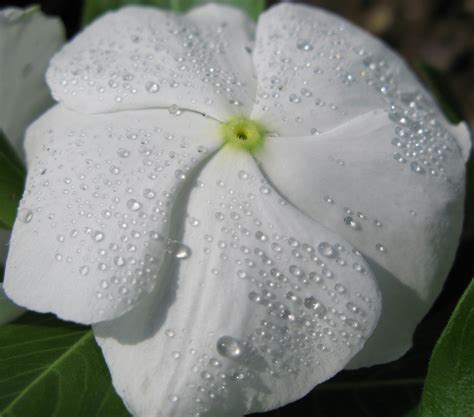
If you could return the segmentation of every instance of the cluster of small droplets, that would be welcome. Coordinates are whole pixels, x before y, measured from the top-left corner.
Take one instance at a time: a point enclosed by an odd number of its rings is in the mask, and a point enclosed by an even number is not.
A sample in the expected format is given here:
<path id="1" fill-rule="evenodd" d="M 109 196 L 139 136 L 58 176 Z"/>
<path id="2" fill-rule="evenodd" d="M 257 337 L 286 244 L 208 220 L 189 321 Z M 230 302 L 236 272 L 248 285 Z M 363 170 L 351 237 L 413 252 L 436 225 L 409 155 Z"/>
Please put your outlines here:
<path id="1" fill-rule="evenodd" d="M 52 244 L 56 246 L 51 252 L 53 260 L 69 279 L 92 280 L 97 283 L 95 297 L 100 300 L 98 313 L 103 312 L 107 302 L 114 306 L 119 302 L 130 305 L 154 287 L 164 257 L 169 254 L 179 260 L 189 258 L 192 250 L 182 243 L 168 237 L 169 220 L 176 195 L 191 168 L 208 153 L 207 147 L 193 145 L 188 138 L 170 134 L 158 126 L 134 129 L 108 126 L 110 127 L 63 131 L 50 129 L 45 151 L 54 155 L 54 160 L 38 156 L 31 165 L 27 193 L 30 207 L 21 207 L 17 219 L 32 228 L 35 236 L 41 231 L 53 234 Z M 67 143 L 57 148 L 57 140 L 64 135 Z M 49 200 L 57 201 L 55 207 L 48 204 Z M 49 236 L 39 236 L 44 240 L 50 240 Z M 44 214 L 44 207 L 48 207 L 48 212 Z M 198 221 L 190 219 L 192 225 Z"/>
<path id="2" fill-rule="evenodd" d="M 109 107 L 127 108 L 131 105 L 137 104 L 149 107 L 169 106 L 169 115 L 177 116 L 181 114 L 181 108 L 172 102 L 180 94 L 181 104 L 193 110 L 206 110 L 216 102 L 238 108 L 243 105 L 245 98 L 253 96 L 248 91 L 248 81 L 225 62 L 225 52 L 232 40 L 230 22 L 222 21 L 212 25 L 184 16 L 163 13 L 156 9 L 144 9 L 129 10 L 125 18 L 119 13 L 109 15 L 100 23 L 107 26 L 107 36 L 101 31 L 99 36 L 94 32 L 100 28 L 91 27 L 71 44 L 67 46 L 69 54 L 62 54 L 53 60 L 48 76 L 54 83 L 53 93 L 58 98 L 88 95 L 93 94 L 97 102 Z M 202 98 L 185 99 L 184 90 L 191 92 L 190 96 L 197 97 L 196 91 L 202 91 Z M 251 59 L 246 51 L 246 58 Z"/>
<path id="3" fill-rule="evenodd" d="M 437 106 L 421 87 L 407 91 L 403 81 L 411 77 L 403 63 L 384 49 L 384 59 L 378 58 L 381 44 L 358 29 L 343 23 L 336 17 L 322 13 L 316 16 L 312 14 L 307 15 L 289 9 L 287 13 L 275 14 L 273 20 L 267 24 L 256 47 L 256 53 L 266 57 L 262 62 L 256 61 L 259 78 L 256 108 L 272 120 L 293 122 L 291 135 L 317 135 L 336 127 L 361 115 L 379 109 L 384 109 L 394 126 L 394 135 L 390 139 L 395 149 L 389 158 L 407 166 L 414 174 L 447 179 L 449 174 L 445 163 L 452 153 L 459 157 L 459 148 L 453 136 L 447 131 Z M 362 101 L 357 96 L 367 83 L 371 87 Z M 282 24 L 291 36 L 281 39 L 280 33 Z M 343 167 L 344 161 L 333 158 L 334 162 Z"/>
<path id="4" fill-rule="evenodd" d="M 363 61 L 366 68 L 362 73 L 366 82 L 386 98 L 389 118 L 395 123 L 394 136 L 391 142 L 394 147 L 393 159 L 398 162 L 409 166 L 412 172 L 416 174 L 437 177 L 447 180 L 446 162 L 453 152 L 457 155 L 459 151 L 455 138 L 449 133 L 440 121 L 441 116 L 434 102 L 423 91 L 407 92 L 403 91 L 399 84 L 397 77 L 393 76 L 393 70 L 382 60 L 366 57 Z"/>
<path id="5" fill-rule="evenodd" d="M 348 230 L 355 232 L 363 232 L 370 231 L 369 236 L 375 236 L 378 232 L 382 230 L 383 226 L 382 222 L 376 218 L 372 218 L 360 211 L 354 210 L 345 206 L 341 207 L 336 203 L 335 199 L 329 196 L 324 196 L 323 199 L 327 204 L 340 212 L 341 221 L 347 226 Z M 384 254 L 388 251 L 385 245 L 377 241 L 372 244 L 378 253 Z"/>
<path id="6" fill-rule="evenodd" d="M 304 241 L 299 237 L 282 233 L 266 214 L 265 207 L 274 205 L 283 218 L 291 217 L 285 210 L 286 203 L 265 180 L 241 169 L 235 174 L 239 182 L 229 181 L 235 186 L 229 186 L 225 180 L 215 179 L 213 184 L 202 184 L 207 196 L 215 196 L 213 201 L 207 200 L 209 221 L 217 223 L 218 234 L 213 235 L 203 230 L 202 241 L 196 243 L 207 257 L 220 260 L 210 271 L 216 278 L 232 280 L 248 289 L 247 297 L 258 318 L 255 326 L 248 325 L 243 335 L 216 334 L 214 352 L 204 354 L 194 363 L 192 371 L 198 376 L 199 384 L 189 384 L 194 391 L 196 410 L 204 416 L 215 402 L 229 397 L 234 390 L 239 391 L 256 384 L 262 377 L 277 378 L 294 377 L 307 367 L 316 367 L 334 352 L 355 350 L 365 340 L 367 333 L 367 316 L 374 305 L 369 297 L 351 290 L 347 280 L 349 274 L 354 281 L 356 274 L 367 275 L 367 270 L 359 252 L 347 249 L 340 243 L 314 240 Z M 198 218 L 191 207 L 186 227 L 199 228 L 204 221 Z M 228 276 L 228 270 L 234 270 L 233 276 Z"/>

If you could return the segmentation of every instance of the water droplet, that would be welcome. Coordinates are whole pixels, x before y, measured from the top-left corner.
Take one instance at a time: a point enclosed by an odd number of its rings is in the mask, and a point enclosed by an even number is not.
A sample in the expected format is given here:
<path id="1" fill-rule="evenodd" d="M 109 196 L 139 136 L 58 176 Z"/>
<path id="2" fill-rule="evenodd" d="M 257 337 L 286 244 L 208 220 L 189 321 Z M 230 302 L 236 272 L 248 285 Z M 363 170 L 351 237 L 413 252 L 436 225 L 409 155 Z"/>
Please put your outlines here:
<path id="1" fill-rule="evenodd" d="M 92 235 L 92 237 L 95 242 L 99 242 L 103 240 L 105 236 L 105 234 L 103 232 L 99 231 L 95 231 Z"/>
<path id="2" fill-rule="evenodd" d="M 169 241 L 167 245 L 167 248 L 168 252 L 172 254 L 175 258 L 180 259 L 186 259 L 190 257 L 191 255 L 191 249 L 187 246 L 177 241 Z"/>
<path id="3" fill-rule="evenodd" d="M 243 180 L 249 179 L 248 178 L 248 173 L 242 170 L 238 172 L 238 177 Z"/>
<path id="4" fill-rule="evenodd" d="M 299 40 L 297 43 L 297 48 L 300 50 L 305 51 L 309 51 L 313 50 L 313 46 L 311 44 L 309 40 Z"/>
<path id="5" fill-rule="evenodd" d="M 410 166 L 412 171 L 419 174 L 423 174 L 425 173 L 425 169 L 417 162 L 415 161 L 413 162 L 412 162 Z"/>
<path id="6" fill-rule="evenodd" d="M 337 256 L 337 251 L 327 242 L 321 242 L 318 246 L 318 252 L 322 255 L 329 258 L 333 258 Z"/>
<path id="7" fill-rule="evenodd" d="M 140 202 L 139 202 L 135 199 L 129 199 L 127 202 L 127 208 L 133 211 L 138 211 L 142 206 Z"/>
<path id="8" fill-rule="evenodd" d="M 130 152 L 128 150 L 121 148 L 117 151 L 117 155 L 122 158 L 127 158 L 130 154 Z"/>
<path id="9" fill-rule="evenodd" d="M 157 93 L 160 89 L 159 84 L 153 81 L 148 81 L 145 86 L 146 91 L 150 93 Z"/>
<path id="10" fill-rule="evenodd" d="M 80 274 L 84 276 L 86 276 L 89 272 L 89 267 L 85 265 L 84 265 L 79 268 L 79 270 Z"/>
<path id="11" fill-rule="evenodd" d="M 149 188 L 148 188 L 144 190 L 143 194 L 145 198 L 149 199 L 153 199 L 156 195 L 155 191 Z"/>
<path id="12" fill-rule="evenodd" d="M 109 169 L 109 170 L 112 174 L 117 175 L 120 173 L 120 168 L 116 166 L 111 166 Z"/>
<path id="13" fill-rule="evenodd" d="M 331 205 L 335 204 L 334 203 L 334 199 L 330 198 L 332 197 L 326 196 L 325 195 L 324 200 L 325 202 Z"/>
<path id="14" fill-rule="evenodd" d="M 385 253 L 386 251 L 385 247 L 382 244 L 378 243 L 377 243 L 375 247 L 376 247 L 376 249 L 380 252 Z"/>
<path id="15" fill-rule="evenodd" d="M 354 263 L 353 265 L 353 269 L 358 272 L 362 273 L 365 272 L 365 268 L 361 265 L 357 263 Z"/>
<path id="16" fill-rule="evenodd" d="M 178 105 L 174 104 L 168 108 L 169 115 L 170 114 L 176 116 L 180 115 L 182 112 Z"/>
<path id="17" fill-rule="evenodd" d="M 201 377 L 205 380 L 209 380 L 213 379 L 213 375 L 210 373 L 206 371 L 202 371 L 201 373 Z"/>
<path id="18" fill-rule="evenodd" d="M 24 223 L 28 223 L 32 220 L 33 214 L 34 213 L 30 210 L 26 208 L 22 208 L 18 213 L 18 220 Z"/>
<path id="19" fill-rule="evenodd" d="M 196 227 L 200 225 L 200 221 L 196 218 L 194 217 L 190 217 L 188 220 L 188 222 L 191 226 Z"/>
<path id="20" fill-rule="evenodd" d="M 186 178 L 186 174 L 180 169 L 179 169 L 175 171 L 175 177 L 180 180 L 184 180 Z"/>
<path id="21" fill-rule="evenodd" d="M 231 336 L 223 336 L 218 339 L 216 346 L 218 353 L 223 356 L 229 358 L 234 359 L 240 357 L 243 351 L 243 347 L 241 343 L 236 339 Z"/>
<path id="22" fill-rule="evenodd" d="M 124 257 L 120 256 L 116 256 L 114 259 L 115 266 L 116 265 L 120 267 L 124 266 L 126 263 L 126 261 Z"/>
<path id="23" fill-rule="evenodd" d="M 301 102 L 301 99 L 295 94 L 290 94 L 289 99 L 290 102 L 293 103 L 297 103 Z"/>
<path id="24" fill-rule="evenodd" d="M 343 285 L 339 284 L 336 284 L 334 288 L 336 292 L 340 293 L 338 294 L 342 294 L 346 293 L 346 289 Z"/>
<path id="25" fill-rule="evenodd" d="M 262 298 L 260 294 L 257 293 L 252 291 L 253 292 L 250 292 L 248 296 L 251 301 L 259 303 L 260 302 Z"/>
<path id="26" fill-rule="evenodd" d="M 327 310 L 325 306 L 313 296 L 311 296 L 304 299 L 304 306 L 309 309 L 314 310 L 317 316 L 321 318 L 325 316 L 327 312 Z"/>
<path id="27" fill-rule="evenodd" d="M 358 222 L 354 220 L 351 216 L 348 216 L 344 218 L 344 223 L 350 227 L 355 230 L 359 230 L 360 228 L 360 226 Z"/>
<path id="28" fill-rule="evenodd" d="M 300 277 L 304 275 L 304 273 L 300 268 L 295 265 L 291 265 L 289 268 L 290 273 L 296 277 Z"/>
<path id="29" fill-rule="evenodd" d="M 271 190 L 266 186 L 262 185 L 259 189 L 261 193 L 266 195 L 270 194 Z"/>

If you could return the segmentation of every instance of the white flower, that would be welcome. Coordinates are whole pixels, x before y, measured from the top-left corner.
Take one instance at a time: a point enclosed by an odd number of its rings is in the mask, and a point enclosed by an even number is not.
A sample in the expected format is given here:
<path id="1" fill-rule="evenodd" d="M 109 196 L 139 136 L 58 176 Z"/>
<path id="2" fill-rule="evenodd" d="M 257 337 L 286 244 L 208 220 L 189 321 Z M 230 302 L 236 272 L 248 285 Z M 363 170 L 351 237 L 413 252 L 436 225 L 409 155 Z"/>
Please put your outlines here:
<path id="1" fill-rule="evenodd" d="M 325 11 L 298 5 L 282 4 L 262 14 L 256 28 L 241 12 L 225 6 L 208 5 L 181 16 L 145 7 L 126 8 L 97 20 L 53 58 L 46 78 L 59 104 L 30 127 L 26 144 L 29 172 L 26 189 L 15 227 L 6 274 L 6 291 L 16 302 L 38 311 L 50 311 L 65 319 L 94 325 L 94 331 L 111 371 L 114 385 L 134 416 L 236 416 L 277 407 L 298 398 L 339 371 L 366 344 L 351 364 L 358 367 L 399 358 L 409 347 L 414 328 L 435 299 L 452 262 L 461 227 L 464 190 L 464 165 L 469 149 L 466 127 L 452 127 L 400 58 L 372 36 Z M 381 297 L 384 303 L 380 322 L 370 340 L 381 310 Z"/>
<path id="2" fill-rule="evenodd" d="M 1 101 L 0 114 L 0 128 L 18 154 L 23 158 L 23 136 L 27 126 L 40 114 L 50 106 L 53 102 L 44 79 L 49 60 L 62 44 L 64 37 L 61 22 L 57 19 L 45 17 L 36 7 L 23 10 L 16 8 L 7 8 L 0 10 L 0 97 Z M 24 311 L 13 304 L 5 296 L 0 282 L 0 325 L 12 320 Z M 0 229 L 0 264 L 6 259 L 7 246 L 10 235 L 7 231 Z"/>

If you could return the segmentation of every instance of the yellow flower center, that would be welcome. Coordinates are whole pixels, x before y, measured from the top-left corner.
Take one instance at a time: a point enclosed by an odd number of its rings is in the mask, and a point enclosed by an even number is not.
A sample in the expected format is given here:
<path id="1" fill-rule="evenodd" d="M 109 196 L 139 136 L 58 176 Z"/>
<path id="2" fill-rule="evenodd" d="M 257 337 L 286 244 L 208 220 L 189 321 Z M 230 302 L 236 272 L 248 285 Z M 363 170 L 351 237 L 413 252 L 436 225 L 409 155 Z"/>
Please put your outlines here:
<path id="1" fill-rule="evenodd" d="M 267 134 L 267 129 L 258 122 L 240 116 L 238 117 L 234 117 L 222 125 L 221 130 L 221 136 L 224 142 L 236 148 L 246 150 L 253 153 L 262 148 Z"/>

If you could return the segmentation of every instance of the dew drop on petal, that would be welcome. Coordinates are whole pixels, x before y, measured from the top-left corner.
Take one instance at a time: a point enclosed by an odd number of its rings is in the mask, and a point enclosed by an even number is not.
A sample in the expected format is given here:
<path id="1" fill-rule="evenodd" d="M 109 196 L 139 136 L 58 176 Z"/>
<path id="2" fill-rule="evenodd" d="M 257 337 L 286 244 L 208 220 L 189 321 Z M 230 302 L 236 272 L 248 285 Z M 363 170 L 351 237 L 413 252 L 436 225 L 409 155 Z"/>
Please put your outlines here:
<path id="1" fill-rule="evenodd" d="M 135 199 L 129 199 L 127 202 L 127 208 L 133 211 L 135 211 L 139 210 L 142 206 L 140 202 L 139 202 Z"/>
<path id="2" fill-rule="evenodd" d="M 236 339 L 231 336 L 223 336 L 218 339 L 216 346 L 217 350 L 219 354 L 225 357 L 234 359 L 240 357 L 243 351 L 243 347 L 241 343 Z"/>
<path id="3" fill-rule="evenodd" d="M 198 227 L 200 224 L 200 220 L 194 217 L 190 217 L 188 220 L 188 222 L 191 226 L 196 227 Z"/>
<path id="4" fill-rule="evenodd" d="M 170 240 L 167 244 L 167 251 L 175 257 L 175 258 L 180 259 L 186 259 L 190 257 L 191 255 L 191 249 L 187 246 L 186 245 L 179 242 L 178 241 Z"/>
<path id="5" fill-rule="evenodd" d="M 79 268 L 80 275 L 84 276 L 88 275 L 89 271 L 89 267 L 86 265 L 84 265 Z"/>
<path id="6" fill-rule="evenodd" d="M 344 218 L 344 223 L 348 226 L 355 230 L 359 230 L 360 228 L 360 226 L 358 222 L 354 220 L 351 216 L 348 216 Z"/>
<path id="7" fill-rule="evenodd" d="M 30 209 L 24 208 L 20 210 L 17 217 L 18 217 L 18 220 L 24 223 L 28 223 L 32 220 L 33 214 L 33 213 Z"/>
<path id="8" fill-rule="evenodd" d="M 313 47 L 309 40 L 299 40 L 297 43 L 297 48 L 300 50 L 305 51 L 309 51 L 313 50 Z"/>
<path id="9" fill-rule="evenodd" d="M 386 249 L 382 244 L 378 243 L 376 244 L 376 248 L 379 252 L 384 253 L 386 252 Z"/>
<path id="10" fill-rule="evenodd" d="M 153 94 L 158 92 L 160 89 L 159 84 L 153 81 L 148 81 L 145 86 L 146 91 Z"/>
<path id="11" fill-rule="evenodd" d="M 95 231 L 92 235 L 92 237 L 95 242 L 99 242 L 103 240 L 105 236 L 105 234 L 103 232 L 99 231 Z"/>
<path id="12" fill-rule="evenodd" d="M 169 114 L 176 116 L 180 115 L 182 112 L 178 105 L 174 104 L 170 106 L 169 105 L 168 110 Z"/>
<path id="13" fill-rule="evenodd" d="M 337 251 L 327 242 L 321 242 L 318 246 L 318 252 L 322 255 L 329 258 L 333 258 L 333 257 L 337 256 Z"/>
<path id="14" fill-rule="evenodd" d="M 412 171 L 418 174 L 423 174 L 425 173 L 425 169 L 417 162 L 415 161 L 413 162 L 412 162 L 410 166 Z"/>
<path id="15" fill-rule="evenodd" d="M 304 299 L 304 306 L 309 309 L 314 310 L 317 316 L 321 318 L 325 316 L 327 312 L 327 310 L 325 306 L 313 296 L 311 296 Z"/>
<path id="16" fill-rule="evenodd" d="M 143 194 L 145 198 L 149 199 L 153 199 L 156 195 L 155 191 L 149 188 L 148 188 L 144 190 Z"/>

